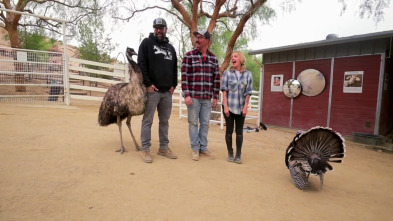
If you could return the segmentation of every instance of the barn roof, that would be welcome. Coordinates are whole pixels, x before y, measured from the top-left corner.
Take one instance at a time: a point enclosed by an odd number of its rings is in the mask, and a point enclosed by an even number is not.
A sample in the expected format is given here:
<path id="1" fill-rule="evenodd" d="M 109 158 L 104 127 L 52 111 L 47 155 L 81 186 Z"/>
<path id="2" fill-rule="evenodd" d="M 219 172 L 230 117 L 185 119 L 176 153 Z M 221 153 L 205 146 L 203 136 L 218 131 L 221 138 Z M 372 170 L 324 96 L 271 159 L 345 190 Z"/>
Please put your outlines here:
<path id="1" fill-rule="evenodd" d="M 350 36 L 349 37 L 333 38 L 335 37 L 324 40 L 285 46 L 263 49 L 250 51 L 249 55 L 263 54 L 263 60 L 264 64 L 268 64 L 288 62 L 335 58 L 341 57 L 365 55 L 369 55 L 387 53 L 387 56 L 390 56 L 392 49 L 393 30 L 381 32 Z"/>
<path id="2" fill-rule="evenodd" d="M 393 36 L 393 30 L 389 30 L 391 31 L 386 31 L 366 34 L 350 36 L 348 37 L 343 37 L 323 40 L 311 42 L 303 43 L 292 45 L 283 46 L 271 48 L 261 49 L 257 50 L 253 50 L 249 52 L 250 55 L 263 54 L 275 52 L 287 51 L 292 50 L 302 49 L 314 47 L 318 47 L 334 45 L 341 44 L 356 42 L 387 38 L 392 38 Z"/>

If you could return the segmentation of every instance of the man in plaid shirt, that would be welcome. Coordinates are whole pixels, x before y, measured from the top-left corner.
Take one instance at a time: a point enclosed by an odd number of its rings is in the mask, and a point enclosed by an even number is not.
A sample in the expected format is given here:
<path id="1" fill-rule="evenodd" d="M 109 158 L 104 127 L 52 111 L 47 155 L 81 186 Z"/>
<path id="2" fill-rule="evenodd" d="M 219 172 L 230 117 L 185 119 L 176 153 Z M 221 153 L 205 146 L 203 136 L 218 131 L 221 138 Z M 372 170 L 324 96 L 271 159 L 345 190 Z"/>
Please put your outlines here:
<path id="1" fill-rule="evenodd" d="M 192 159 L 196 161 L 199 160 L 199 154 L 206 156 L 211 159 L 216 158 L 207 148 L 207 138 L 211 113 L 211 108 L 216 106 L 220 88 L 220 79 L 218 61 L 216 56 L 208 50 L 211 34 L 206 30 L 200 30 L 193 33 L 196 37 L 196 49 L 193 50 L 186 53 L 183 60 L 181 72 L 182 72 L 182 90 L 188 112 L 189 134 L 192 152 Z M 200 126 L 198 130 L 198 119 Z"/>

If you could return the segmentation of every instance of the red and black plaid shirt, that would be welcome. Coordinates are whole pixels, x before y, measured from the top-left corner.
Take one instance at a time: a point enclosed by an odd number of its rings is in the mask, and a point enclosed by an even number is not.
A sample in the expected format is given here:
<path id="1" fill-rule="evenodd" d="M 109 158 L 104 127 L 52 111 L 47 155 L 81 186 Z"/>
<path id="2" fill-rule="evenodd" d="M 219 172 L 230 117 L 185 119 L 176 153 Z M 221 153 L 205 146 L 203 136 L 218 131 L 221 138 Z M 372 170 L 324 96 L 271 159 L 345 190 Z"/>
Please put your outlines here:
<path id="1" fill-rule="evenodd" d="M 197 99 L 209 99 L 213 98 L 218 99 L 219 97 L 220 83 L 220 79 L 218 61 L 216 56 L 208 50 L 205 57 L 203 57 L 201 52 L 197 49 L 187 52 L 184 57 L 181 70 L 182 76 L 182 89 L 184 97 L 190 96 Z"/>

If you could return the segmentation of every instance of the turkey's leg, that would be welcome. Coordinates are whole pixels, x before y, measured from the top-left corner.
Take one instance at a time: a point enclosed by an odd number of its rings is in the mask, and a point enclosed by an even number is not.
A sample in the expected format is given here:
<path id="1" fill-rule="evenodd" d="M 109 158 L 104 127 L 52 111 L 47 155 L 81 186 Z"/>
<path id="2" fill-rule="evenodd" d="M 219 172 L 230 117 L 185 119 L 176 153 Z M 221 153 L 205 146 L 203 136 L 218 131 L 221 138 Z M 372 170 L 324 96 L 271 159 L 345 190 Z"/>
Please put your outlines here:
<path id="1" fill-rule="evenodd" d="M 135 145 L 136 151 L 140 151 L 141 150 L 140 147 L 136 141 L 136 140 L 133 134 L 131 127 L 131 120 L 132 116 L 130 114 L 127 118 L 127 119 L 126 123 L 130 132 L 130 133 Z"/>
<path id="2" fill-rule="evenodd" d="M 321 171 L 319 174 L 320 180 L 320 189 L 322 189 L 324 181 L 324 175 Z"/>
<path id="3" fill-rule="evenodd" d="M 119 150 L 116 150 L 116 152 L 120 152 L 122 155 L 124 152 L 128 152 L 127 151 L 124 147 L 122 137 L 122 122 L 120 116 L 117 116 L 117 124 L 119 129 L 120 137 L 121 145 Z"/>

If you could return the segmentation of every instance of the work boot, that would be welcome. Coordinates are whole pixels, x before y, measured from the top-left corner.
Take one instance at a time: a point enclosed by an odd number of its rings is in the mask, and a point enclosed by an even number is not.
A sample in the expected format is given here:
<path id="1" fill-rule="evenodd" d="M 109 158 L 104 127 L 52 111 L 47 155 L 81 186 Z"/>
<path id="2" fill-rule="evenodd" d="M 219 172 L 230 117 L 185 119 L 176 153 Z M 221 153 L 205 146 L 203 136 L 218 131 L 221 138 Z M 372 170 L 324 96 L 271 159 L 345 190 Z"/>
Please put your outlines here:
<path id="1" fill-rule="evenodd" d="M 228 156 L 227 161 L 232 162 L 234 162 L 233 150 L 232 145 L 232 134 L 226 134 L 225 137 L 228 152 Z"/>
<path id="2" fill-rule="evenodd" d="M 243 140 L 243 136 L 241 133 L 240 135 L 236 134 L 236 150 L 235 163 L 241 164 L 242 163 L 241 158 L 241 152 Z"/>
<path id="3" fill-rule="evenodd" d="M 142 154 L 142 160 L 146 163 L 152 163 L 153 161 L 153 159 L 151 155 L 150 156 L 150 151 L 143 151 Z"/>
<path id="4" fill-rule="evenodd" d="M 192 160 L 197 161 L 199 160 L 199 151 L 192 151 Z"/>
<path id="5" fill-rule="evenodd" d="M 168 148 L 166 149 L 159 149 L 159 150 L 157 154 L 163 156 L 164 156 L 170 159 L 177 159 L 177 155 L 176 155 Z"/>
<path id="6" fill-rule="evenodd" d="M 209 159 L 213 159 L 211 160 L 215 159 L 215 155 L 214 155 L 209 151 L 207 150 L 203 152 L 202 151 L 199 153 L 209 158 Z"/>

